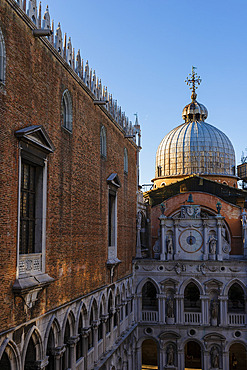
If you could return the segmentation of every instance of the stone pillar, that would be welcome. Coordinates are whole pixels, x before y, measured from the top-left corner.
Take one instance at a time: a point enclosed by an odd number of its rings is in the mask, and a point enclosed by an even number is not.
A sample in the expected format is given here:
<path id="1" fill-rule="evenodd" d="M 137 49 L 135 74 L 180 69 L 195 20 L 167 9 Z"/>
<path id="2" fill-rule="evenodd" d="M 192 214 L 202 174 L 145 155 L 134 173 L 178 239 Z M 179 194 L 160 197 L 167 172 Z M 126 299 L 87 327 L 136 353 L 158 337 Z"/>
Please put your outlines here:
<path id="1" fill-rule="evenodd" d="M 227 307 L 228 297 L 226 296 L 220 296 L 218 297 L 220 304 L 220 321 L 219 326 L 228 326 L 228 312 Z"/>
<path id="2" fill-rule="evenodd" d="M 184 369 L 185 368 L 184 353 L 184 349 L 178 349 L 178 364 L 177 368 L 180 370 L 180 369 Z"/>
<path id="3" fill-rule="evenodd" d="M 42 360 L 36 361 L 34 367 L 32 367 L 36 370 L 45 370 L 45 368 L 49 363 L 49 359 L 48 361 L 49 357 L 47 356 Z"/>
<path id="4" fill-rule="evenodd" d="M 203 234 L 204 242 L 203 249 L 204 253 L 203 256 L 203 260 L 208 260 L 208 252 L 209 254 L 208 245 L 208 228 L 207 221 L 205 220 L 203 220 Z"/>
<path id="5" fill-rule="evenodd" d="M 53 350 L 53 354 L 55 358 L 55 368 L 56 370 L 60 370 L 62 366 L 61 361 L 63 355 L 66 349 L 66 347 L 64 344 L 63 346 L 57 347 Z"/>
<path id="6" fill-rule="evenodd" d="M 205 296 L 204 298 L 205 314 L 205 319 L 204 324 L 206 325 L 210 325 L 210 302 L 209 297 Z"/>
<path id="7" fill-rule="evenodd" d="M 136 309 L 135 317 L 137 321 L 138 322 L 142 321 L 142 294 L 136 294 L 136 303 L 138 304 L 134 305 L 134 309 Z"/>
<path id="8" fill-rule="evenodd" d="M 222 221 L 223 219 L 221 215 L 217 215 L 216 217 L 217 221 L 217 260 L 221 261 L 223 260 L 222 249 Z"/>
<path id="9" fill-rule="evenodd" d="M 137 358 L 137 366 L 136 370 L 141 370 L 142 368 L 142 351 L 141 347 L 138 347 L 136 352 Z"/>
<path id="10" fill-rule="evenodd" d="M 184 324 L 184 311 L 183 296 L 181 295 L 175 295 L 174 297 L 176 301 L 175 303 L 176 309 L 176 323 L 179 324 Z"/>
<path id="11" fill-rule="evenodd" d="M 222 368 L 225 370 L 229 370 L 229 352 L 223 351 L 222 356 Z"/>
<path id="12" fill-rule="evenodd" d="M 97 363 L 98 359 L 98 328 L 99 322 L 98 320 L 94 320 L 92 323 L 93 337 L 94 356 L 94 363 Z M 72 370 L 74 370 L 73 368 Z"/>
<path id="13" fill-rule="evenodd" d="M 178 232 L 179 220 L 175 220 L 174 222 L 175 232 L 174 248 L 174 259 L 177 260 L 180 258 L 178 254 L 178 234 L 179 234 Z"/>
<path id="14" fill-rule="evenodd" d="M 208 313 L 207 305 L 208 307 L 208 297 L 204 295 L 202 295 L 200 296 L 201 304 L 202 318 L 202 322 L 199 324 L 204 325 L 208 324 L 207 323 Z"/>
<path id="15" fill-rule="evenodd" d="M 211 364 L 210 353 L 207 351 L 203 352 L 202 351 L 202 356 L 203 356 L 202 360 L 202 364 L 203 368 L 204 369 L 206 370 L 211 368 Z"/>
<path id="16" fill-rule="evenodd" d="M 158 302 L 158 312 L 159 316 L 158 317 L 159 323 L 163 324 L 165 321 L 165 295 L 163 294 L 157 294 Z"/>
<path id="17" fill-rule="evenodd" d="M 160 260 L 164 261 L 166 258 L 166 241 L 165 224 L 166 216 L 162 214 L 159 218 L 160 222 L 161 236 L 161 247 L 160 256 Z"/>
<path id="18" fill-rule="evenodd" d="M 136 258 L 142 258 L 141 247 L 141 226 L 142 216 L 140 212 L 137 215 L 137 235 L 136 252 Z"/>
<path id="19" fill-rule="evenodd" d="M 76 344 L 79 340 L 79 335 L 71 337 L 70 337 L 67 343 L 69 347 L 70 357 L 70 362 L 71 360 L 70 366 L 71 370 L 75 370 L 76 368 Z"/>
<path id="20" fill-rule="evenodd" d="M 108 319 L 108 314 L 104 315 L 103 314 L 101 318 L 102 322 L 102 330 L 103 346 L 103 353 L 107 352 L 106 351 L 106 323 Z"/>
<path id="21" fill-rule="evenodd" d="M 88 346 L 88 338 L 90 330 L 90 329 L 88 326 L 87 328 L 83 328 L 81 332 L 83 340 L 83 352 L 82 354 L 84 358 L 84 370 L 87 370 L 87 362 Z M 60 368 L 58 369 L 60 370 Z"/>

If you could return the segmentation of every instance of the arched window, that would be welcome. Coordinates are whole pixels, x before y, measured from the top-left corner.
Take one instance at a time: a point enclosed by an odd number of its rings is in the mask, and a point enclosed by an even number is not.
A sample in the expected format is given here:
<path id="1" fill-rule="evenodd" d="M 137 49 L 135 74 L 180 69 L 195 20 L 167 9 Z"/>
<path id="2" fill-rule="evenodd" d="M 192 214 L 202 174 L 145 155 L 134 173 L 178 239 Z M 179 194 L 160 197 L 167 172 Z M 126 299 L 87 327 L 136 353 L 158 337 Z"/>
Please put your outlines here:
<path id="1" fill-rule="evenodd" d="M 142 290 L 142 309 L 145 310 L 153 310 L 157 311 L 158 310 L 158 306 L 157 293 L 155 286 L 150 282 L 146 282 L 143 287 Z"/>
<path id="2" fill-rule="evenodd" d="M 200 293 L 198 288 L 194 283 L 190 282 L 185 289 L 184 296 L 184 308 L 185 312 L 200 312 L 201 310 L 201 308 Z"/>
<path id="3" fill-rule="evenodd" d="M 0 32 L 0 85 L 4 85 L 5 83 L 5 66 L 6 60 L 5 45 L 3 35 L 1 29 Z"/>
<path id="4" fill-rule="evenodd" d="M 49 362 L 47 366 L 46 365 L 46 370 L 55 370 L 55 358 L 54 354 L 55 344 L 55 339 L 53 329 L 51 328 L 49 333 L 47 347 L 46 355 L 49 357 Z"/>
<path id="5" fill-rule="evenodd" d="M 72 132 L 72 122 L 73 118 L 72 111 L 72 101 L 71 96 L 68 90 L 66 89 L 63 94 L 62 99 L 62 105 L 63 123 L 63 127 Z"/>
<path id="6" fill-rule="evenodd" d="M 128 149 L 124 148 L 124 173 L 126 173 L 127 175 L 128 171 L 128 155 L 127 150 Z"/>
<path id="7" fill-rule="evenodd" d="M 69 344 L 69 340 L 71 336 L 71 331 L 69 323 L 69 321 L 67 320 L 64 333 L 64 343 L 66 346 L 65 352 L 63 353 L 62 364 L 62 370 L 67 370 L 65 369 L 70 368 L 71 362 L 71 353 Z"/>
<path id="8" fill-rule="evenodd" d="M 0 360 L 0 369 L 5 370 L 11 370 L 11 366 L 9 358 L 6 352 L 4 352 Z"/>
<path id="9" fill-rule="evenodd" d="M 107 151 L 106 148 L 106 131 L 104 126 L 101 127 L 100 136 L 100 153 L 103 158 L 106 158 Z"/>
<path id="10" fill-rule="evenodd" d="M 244 313 L 245 311 L 245 303 L 244 294 L 243 290 L 239 284 L 235 283 L 230 287 L 228 295 L 228 312 L 237 313 Z"/>
<path id="11" fill-rule="evenodd" d="M 99 320 L 100 320 L 98 328 L 98 340 L 99 342 L 102 338 L 103 340 L 103 320 L 102 322 L 103 311 L 102 302 L 100 306 L 100 311 Z"/>
<path id="12" fill-rule="evenodd" d="M 93 347 L 94 343 L 94 336 L 93 321 L 94 321 L 93 318 L 93 306 L 91 309 L 89 322 L 90 328 L 90 330 L 88 338 L 88 350 L 89 350 Z"/>

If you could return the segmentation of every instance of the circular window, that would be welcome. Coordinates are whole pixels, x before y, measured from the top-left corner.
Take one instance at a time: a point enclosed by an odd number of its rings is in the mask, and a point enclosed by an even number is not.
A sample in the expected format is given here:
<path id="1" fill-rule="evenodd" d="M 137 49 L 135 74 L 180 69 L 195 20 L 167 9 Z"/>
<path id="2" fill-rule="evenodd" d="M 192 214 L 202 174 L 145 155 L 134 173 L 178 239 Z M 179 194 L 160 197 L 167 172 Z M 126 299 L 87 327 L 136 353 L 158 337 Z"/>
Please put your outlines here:
<path id="1" fill-rule="evenodd" d="M 221 268 L 221 271 L 225 271 L 225 267 L 223 265 Z"/>
<path id="2" fill-rule="evenodd" d="M 159 266 L 158 269 L 161 271 L 163 271 L 164 267 L 163 266 Z"/>
<path id="3" fill-rule="evenodd" d="M 193 336 L 196 334 L 196 330 L 194 329 L 190 329 L 189 333 L 192 337 Z"/>
<path id="4" fill-rule="evenodd" d="M 135 269 L 138 270 L 139 268 L 138 264 L 137 266 L 136 264 Z"/>
<path id="5" fill-rule="evenodd" d="M 239 331 L 235 331 L 234 336 L 235 334 L 236 339 L 237 338 L 241 337 L 241 332 Z"/>
<path id="6" fill-rule="evenodd" d="M 152 334 L 153 331 L 152 328 L 149 327 L 145 329 L 145 333 L 148 334 Z"/>

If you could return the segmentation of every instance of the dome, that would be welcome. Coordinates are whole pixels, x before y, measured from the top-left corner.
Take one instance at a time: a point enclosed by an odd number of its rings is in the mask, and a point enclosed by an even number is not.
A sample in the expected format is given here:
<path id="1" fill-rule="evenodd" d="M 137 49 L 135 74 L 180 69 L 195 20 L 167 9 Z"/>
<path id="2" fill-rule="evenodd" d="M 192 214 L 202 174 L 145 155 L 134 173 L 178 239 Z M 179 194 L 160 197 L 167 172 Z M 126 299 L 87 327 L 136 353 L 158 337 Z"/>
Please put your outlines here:
<path id="1" fill-rule="evenodd" d="M 221 131 L 215 127 L 203 121 L 190 121 L 179 126 L 172 130 L 164 137 L 159 146 L 156 155 L 156 177 L 199 174 L 204 175 L 210 175 L 235 176 L 235 154 L 233 146 L 227 136 Z"/>
<path id="2" fill-rule="evenodd" d="M 191 77 L 186 79 L 187 85 L 192 85 L 191 103 L 185 106 L 183 110 L 182 116 L 185 121 L 185 123 L 177 127 L 168 133 L 161 142 L 156 153 L 156 178 L 165 178 L 174 176 L 199 175 L 220 176 L 235 177 L 235 154 L 233 146 L 227 136 L 221 131 L 215 127 L 205 122 L 208 115 L 207 108 L 196 100 L 197 96 L 195 90 L 197 89 L 196 84 L 200 85 L 201 81 L 200 77 L 195 72 L 195 67 L 192 67 L 192 72 Z"/>

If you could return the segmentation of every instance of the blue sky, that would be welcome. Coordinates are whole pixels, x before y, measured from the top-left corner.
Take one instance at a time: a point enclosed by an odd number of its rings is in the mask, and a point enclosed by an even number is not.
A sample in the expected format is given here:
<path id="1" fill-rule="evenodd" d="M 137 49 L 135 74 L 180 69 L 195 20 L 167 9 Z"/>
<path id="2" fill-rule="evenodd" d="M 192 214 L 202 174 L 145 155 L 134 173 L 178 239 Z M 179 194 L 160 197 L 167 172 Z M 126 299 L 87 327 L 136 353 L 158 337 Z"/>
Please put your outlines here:
<path id="1" fill-rule="evenodd" d="M 72 38 L 72 44 L 76 51 L 80 49 L 82 58 L 89 63 L 108 90 L 118 102 L 129 118 L 134 122 L 134 113 L 138 112 L 142 133 L 141 170 L 141 183 L 149 183 L 154 176 L 156 150 L 161 140 L 169 131 L 183 122 L 181 115 L 183 107 L 190 102 L 191 93 L 184 81 L 190 72 L 192 65 L 197 67 L 197 71 L 203 80 L 197 91 L 197 100 L 205 105 L 209 112 L 207 122 L 222 130 L 231 140 L 236 152 L 236 163 L 240 163 L 241 154 L 247 147 L 247 93 L 247 0 L 241 0 L 128 0 L 75 0 L 71 1 L 59 0 L 48 0 L 42 3 L 42 13 L 48 3 L 51 17 L 55 22 L 55 29 L 60 21 L 62 31 Z"/>

